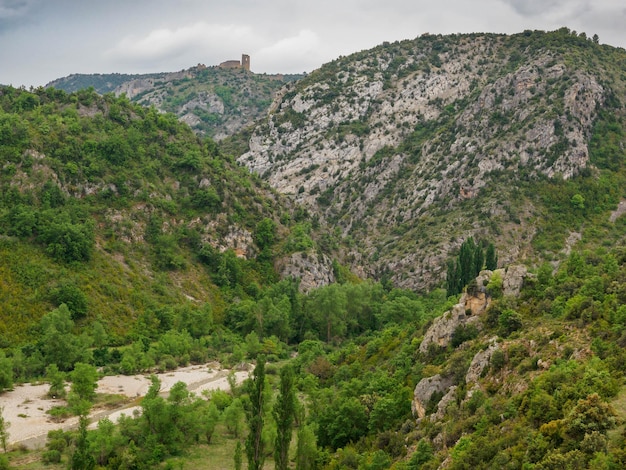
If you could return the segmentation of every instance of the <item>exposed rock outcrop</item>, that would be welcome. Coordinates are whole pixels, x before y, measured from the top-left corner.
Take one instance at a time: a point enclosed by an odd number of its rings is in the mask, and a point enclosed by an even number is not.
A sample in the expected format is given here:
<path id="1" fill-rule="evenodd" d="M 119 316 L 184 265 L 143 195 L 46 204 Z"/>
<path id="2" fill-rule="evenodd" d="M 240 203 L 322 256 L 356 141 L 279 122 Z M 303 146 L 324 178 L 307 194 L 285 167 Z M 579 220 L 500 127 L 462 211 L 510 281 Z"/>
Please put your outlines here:
<path id="1" fill-rule="evenodd" d="M 331 259 L 325 255 L 320 255 L 303 252 L 292 253 L 289 257 L 280 260 L 277 264 L 277 269 L 283 279 L 291 277 L 300 279 L 299 289 L 303 292 L 307 292 L 312 289 L 333 283 L 335 278 Z"/>
<path id="2" fill-rule="evenodd" d="M 465 380 L 467 384 L 473 384 L 477 382 L 487 367 L 489 367 L 492 356 L 494 352 L 500 349 L 500 346 L 496 343 L 496 339 L 493 337 L 487 349 L 478 352 L 472 360 L 465 376 Z"/>
<path id="3" fill-rule="evenodd" d="M 457 386 L 453 385 L 448 390 L 446 394 L 442 397 L 437 406 L 437 410 L 430 416 L 430 421 L 438 421 L 444 418 L 446 410 L 449 404 L 456 401 L 456 396 Z"/>
<path id="4" fill-rule="evenodd" d="M 517 213 L 515 225 L 506 225 L 510 215 L 499 202 L 479 209 L 486 216 L 474 225 L 464 225 L 461 216 L 445 228 L 465 227 L 435 240 L 426 228 L 442 209 L 453 209 L 470 200 L 480 200 L 487 188 L 492 192 L 498 180 L 542 176 L 572 178 L 589 165 L 588 141 L 598 106 L 603 103 L 607 92 L 600 83 L 601 78 L 571 66 L 557 51 L 541 50 L 526 54 L 518 63 L 507 63 L 511 47 L 518 47 L 518 38 L 477 35 L 470 38 L 462 36 L 420 38 L 356 54 L 328 64 L 280 94 L 267 119 L 256 126 L 249 141 L 249 151 L 237 160 L 265 178 L 274 188 L 322 215 L 321 222 L 326 221 L 358 241 L 347 254 L 354 269 L 363 269 L 371 275 L 386 271 L 398 287 L 429 288 L 443 279 L 443 272 L 431 267 L 444 266 L 447 256 L 458 247 L 461 229 L 479 235 L 501 233 L 500 245 L 507 244 L 500 261 L 515 262 L 531 249 L 532 221 L 526 226 Z M 415 250 L 415 240 L 424 240 L 424 245 Z M 443 47 L 435 54 L 433 43 Z"/>
<path id="5" fill-rule="evenodd" d="M 524 280 L 529 275 L 528 270 L 524 265 L 511 265 L 505 270 L 503 277 L 503 296 L 518 296 L 523 286 Z"/>
<path id="6" fill-rule="evenodd" d="M 479 316 L 471 316 L 471 311 L 466 310 L 466 301 L 467 295 L 464 293 L 460 303 L 456 304 L 451 310 L 445 313 L 440 317 L 436 319 L 426 333 L 420 345 L 419 350 L 423 354 L 427 353 L 430 345 L 435 344 L 440 347 L 446 347 L 452 338 L 454 332 L 459 326 L 473 324 L 479 327 Z"/>
<path id="7" fill-rule="evenodd" d="M 422 379 L 416 386 L 414 392 L 414 398 L 412 404 L 413 415 L 420 419 L 424 418 L 426 414 L 426 409 L 432 397 L 435 393 L 442 393 L 447 391 L 453 384 L 453 377 L 445 377 L 439 374 L 434 376 Z"/>

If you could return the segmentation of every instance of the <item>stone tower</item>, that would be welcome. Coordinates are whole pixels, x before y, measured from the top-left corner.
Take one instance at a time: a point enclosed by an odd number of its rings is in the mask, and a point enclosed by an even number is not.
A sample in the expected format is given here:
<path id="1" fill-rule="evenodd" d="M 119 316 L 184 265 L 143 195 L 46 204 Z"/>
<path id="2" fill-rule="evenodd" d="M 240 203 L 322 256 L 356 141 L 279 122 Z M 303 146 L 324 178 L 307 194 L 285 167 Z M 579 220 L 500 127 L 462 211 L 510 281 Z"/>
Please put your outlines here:
<path id="1" fill-rule="evenodd" d="M 249 71 L 250 71 L 250 56 L 246 54 L 242 54 L 241 66 L 244 70 Z"/>

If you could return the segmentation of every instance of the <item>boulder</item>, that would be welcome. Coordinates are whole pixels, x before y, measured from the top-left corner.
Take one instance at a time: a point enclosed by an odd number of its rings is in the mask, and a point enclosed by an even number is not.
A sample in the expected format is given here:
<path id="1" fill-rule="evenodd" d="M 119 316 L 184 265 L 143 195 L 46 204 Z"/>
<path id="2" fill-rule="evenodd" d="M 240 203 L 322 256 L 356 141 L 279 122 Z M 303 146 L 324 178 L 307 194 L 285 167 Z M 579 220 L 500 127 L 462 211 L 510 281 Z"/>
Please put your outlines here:
<path id="1" fill-rule="evenodd" d="M 493 338 L 488 348 L 477 353 L 472 360 L 466 374 L 465 380 L 467 384 L 476 383 L 481 376 L 484 370 L 489 367 L 492 355 L 495 351 L 500 349 L 500 347 Z"/>
<path id="2" fill-rule="evenodd" d="M 529 274 L 527 268 L 522 265 L 511 265 L 506 270 L 503 277 L 503 292 L 504 296 L 519 296 L 524 280 Z"/>
<path id="3" fill-rule="evenodd" d="M 412 404 L 413 415 L 420 419 L 424 418 L 426 414 L 426 408 L 433 395 L 433 394 L 446 392 L 453 384 L 453 377 L 444 377 L 439 374 L 434 376 L 422 379 L 416 386 L 414 392 L 414 398 Z"/>

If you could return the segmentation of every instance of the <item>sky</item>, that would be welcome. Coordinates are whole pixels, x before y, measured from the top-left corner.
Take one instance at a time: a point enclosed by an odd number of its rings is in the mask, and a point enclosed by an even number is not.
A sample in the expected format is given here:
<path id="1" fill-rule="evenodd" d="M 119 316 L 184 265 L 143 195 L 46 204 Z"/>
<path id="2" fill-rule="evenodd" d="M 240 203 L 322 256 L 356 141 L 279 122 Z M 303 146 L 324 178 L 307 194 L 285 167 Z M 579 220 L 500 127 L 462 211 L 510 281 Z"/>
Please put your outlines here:
<path id="1" fill-rule="evenodd" d="M 626 2 L 622 0 L 277 0 L 0 0 L 0 84 L 30 87 L 42 86 L 55 79 L 76 73 L 142 73 L 179 71 L 201 63 L 210 66 L 227 60 L 240 59 L 242 53 L 251 55 L 251 71 L 258 73 L 296 73 L 309 72 L 336 58 L 373 47 L 385 41 L 412 39 L 424 33 L 437 34 L 488 32 L 513 34 L 528 29 L 550 31 L 564 26 L 589 36 L 598 35 L 601 43 L 626 48 Z"/>

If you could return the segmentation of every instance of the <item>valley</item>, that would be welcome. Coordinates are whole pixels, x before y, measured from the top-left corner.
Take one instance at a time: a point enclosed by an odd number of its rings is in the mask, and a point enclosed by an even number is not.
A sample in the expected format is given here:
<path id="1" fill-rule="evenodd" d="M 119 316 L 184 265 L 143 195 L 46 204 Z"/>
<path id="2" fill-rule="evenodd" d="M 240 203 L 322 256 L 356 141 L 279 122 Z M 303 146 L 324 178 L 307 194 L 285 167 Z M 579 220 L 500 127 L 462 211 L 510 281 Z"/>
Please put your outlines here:
<path id="1" fill-rule="evenodd" d="M 0 467 L 33 469 L 268 468 L 375 470 L 617 468 L 626 466 L 625 410 L 626 375 L 626 52 L 565 28 L 514 34 L 421 35 L 337 58 L 307 75 L 280 82 L 268 76 L 204 66 L 152 76 L 72 76 L 55 81 L 77 89 L 0 87 L 0 442 Z M 77 426 L 37 437 L 38 450 L 20 446 L 47 417 L 57 416 Z M 141 413 L 117 420 L 101 419 L 105 405 L 138 407 Z M 48 391 L 64 401 L 53 402 L 39 398 Z M 225 373 L 249 363 L 235 378 Z M 202 395 L 203 386 L 220 388 Z"/>

